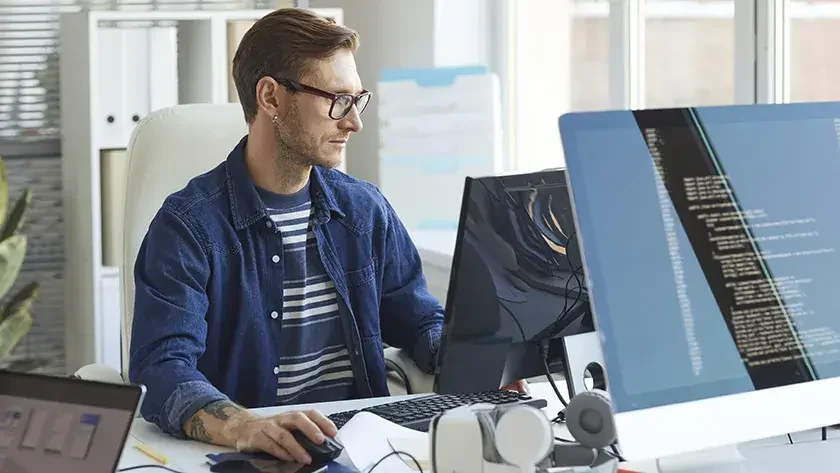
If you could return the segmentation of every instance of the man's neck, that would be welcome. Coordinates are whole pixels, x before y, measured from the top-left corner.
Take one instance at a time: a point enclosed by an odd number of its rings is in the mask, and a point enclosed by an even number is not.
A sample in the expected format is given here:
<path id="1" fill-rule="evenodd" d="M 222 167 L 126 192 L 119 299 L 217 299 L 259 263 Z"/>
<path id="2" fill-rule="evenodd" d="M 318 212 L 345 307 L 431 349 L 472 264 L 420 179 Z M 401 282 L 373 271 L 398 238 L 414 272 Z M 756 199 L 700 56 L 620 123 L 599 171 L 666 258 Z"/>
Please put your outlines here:
<path id="1" fill-rule="evenodd" d="M 301 190 L 308 182 L 312 166 L 297 164 L 295 160 L 277 155 L 278 151 L 274 141 L 254 139 L 255 135 L 251 134 L 246 145 L 245 154 L 245 162 L 251 176 L 257 186 L 277 194 L 288 195 L 293 194 Z"/>

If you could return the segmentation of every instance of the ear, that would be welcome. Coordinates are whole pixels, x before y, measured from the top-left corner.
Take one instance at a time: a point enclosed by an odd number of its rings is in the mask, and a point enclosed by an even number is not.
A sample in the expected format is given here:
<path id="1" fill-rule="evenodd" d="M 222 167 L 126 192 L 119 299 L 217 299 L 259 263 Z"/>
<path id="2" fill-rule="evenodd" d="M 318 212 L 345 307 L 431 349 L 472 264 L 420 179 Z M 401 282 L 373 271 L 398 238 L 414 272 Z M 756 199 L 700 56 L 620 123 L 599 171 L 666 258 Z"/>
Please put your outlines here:
<path id="1" fill-rule="evenodd" d="M 258 109 L 269 117 L 275 116 L 283 106 L 283 102 L 285 99 L 286 91 L 283 87 L 270 77 L 263 77 L 258 82 L 256 88 L 256 99 Z"/>

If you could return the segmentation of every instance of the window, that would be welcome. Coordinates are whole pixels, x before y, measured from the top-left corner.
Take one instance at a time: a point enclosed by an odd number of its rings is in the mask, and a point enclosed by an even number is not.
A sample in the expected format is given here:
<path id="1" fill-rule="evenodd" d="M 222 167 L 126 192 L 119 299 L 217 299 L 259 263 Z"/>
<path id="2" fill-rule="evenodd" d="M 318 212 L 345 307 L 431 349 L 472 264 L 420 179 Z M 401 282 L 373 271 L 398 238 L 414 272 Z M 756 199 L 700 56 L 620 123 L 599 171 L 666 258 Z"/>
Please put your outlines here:
<path id="1" fill-rule="evenodd" d="M 718 1 L 648 0 L 644 8 L 645 26 L 645 96 L 644 107 L 649 108 L 683 106 L 722 105 L 734 103 L 734 0 Z"/>
<path id="2" fill-rule="evenodd" d="M 790 70 L 790 101 L 796 102 L 811 101 L 827 101 L 840 100 L 840 81 L 836 78 L 840 72 L 840 58 L 835 47 L 840 41 L 840 0 L 811 0 L 809 1 L 791 1 L 788 7 L 790 55 L 786 62 Z"/>
<path id="3" fill-rule="evenodd" d="M 570 78 L 570 110 L 574 111 L 606 109 L 610 107 L 610 86 L 609 82 L 610 66 L 610 56 L 609 3 L 589 0 L 575 0 L 570 7 L 570 40 L 568 44 L 570 60 L 567 67 Z"/>
<path id="4" fill-rule="evenodd" d="M 508 85 L 512 115 L 508 133 L 512 170 L 523 172 L 565 165 L 556 121 L 561 114 L 574 111 L 685 106 L 721 105 L 734 103 L 736 98 L 736 36 L 735 3 L 750 0 L 532 0 L 520 2 L 514 2 L 510 40 L 512 44 Z M 737 24 L 739 28 L 755 26 L 744 22 Z"/>
<path id="5" fill-rule="evenodd" d="M 609 107 L 609 4 L 596 0 L 531 0 L 513 2 L 510 35 L 513 59 L 510 63 L 509 91 L 512 121 L 509 131 L 511 168 L 523 172 L 563 166 L 564 162 L 557 121 L 561 114 L 575 110 L 605 109 Z"/>
<path id="6" fill-rule="evenodd" d="M 61 13 L 76 11 L 83 8 L 92 9 L 174 9 L 261 8 L 278 2 L 267 0 L 43 0 L 39 1 L 13 0 L 0 0 L 0 98 L 0 155 L 27 155 L 26 149 L 35 149 L 34 154 L 45 154 L 43 143 L 51 143 L 48 154 L 57 154 L 60 129 L 58 51 L 59 47 L 59 19 Z M 33 148 L 26 146 L 31 144 L 40 145 Z"/>

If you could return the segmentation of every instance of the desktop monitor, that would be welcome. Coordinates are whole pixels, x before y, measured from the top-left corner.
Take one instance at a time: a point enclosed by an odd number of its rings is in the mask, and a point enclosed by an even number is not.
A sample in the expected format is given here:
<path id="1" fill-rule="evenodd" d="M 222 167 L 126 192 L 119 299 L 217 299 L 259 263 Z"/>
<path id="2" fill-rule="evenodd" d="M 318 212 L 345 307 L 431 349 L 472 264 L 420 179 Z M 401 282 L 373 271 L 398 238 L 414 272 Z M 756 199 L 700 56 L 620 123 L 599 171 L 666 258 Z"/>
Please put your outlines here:
<path id="1" fill-rule="evenodd" d="M 14 473 L 60 472 L 65 473 L 113 473 L 116 469 L 131 425 L 145 392 L 143 386 L 102 383 L 61 377 L 0 371 L 0 471 Z"/>
<path id="2" fill-rule="evenodd" d="M 544 375 L 546 363 L 551 372 L 563 371 L 563 336 L 593 331 L 577 242 L 564 170 L 551 170 L 536 173 L 466 179 L 447 296 L 444 326 L 435 379 L 435 392 L 442 394 L 495 390 L 516 380 Z"/>
<path id="3" fill-rule="evenodd" d="M 629 459 L 662 458 L 840 423 L 840 298 L 836 297 L 840 286 L 840 217 L 835 206 L 840 200 L 840 103 L 729 106 L 567 114 L 559 120 L 593 314 L 600 338 L 622 454 Z"/>

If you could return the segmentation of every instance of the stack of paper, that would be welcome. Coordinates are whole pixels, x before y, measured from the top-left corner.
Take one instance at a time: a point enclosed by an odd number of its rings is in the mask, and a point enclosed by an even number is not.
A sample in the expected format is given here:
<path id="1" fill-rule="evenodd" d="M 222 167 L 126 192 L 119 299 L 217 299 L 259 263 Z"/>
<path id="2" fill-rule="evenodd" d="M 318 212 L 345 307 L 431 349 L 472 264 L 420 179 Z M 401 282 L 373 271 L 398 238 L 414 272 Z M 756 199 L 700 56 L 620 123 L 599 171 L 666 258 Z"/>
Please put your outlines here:
<path id="1" fill-rule="evenodd" d="M 431 472 L 429 434 L 406 428 L 368 412 L 359 412 L 339 430 L 337 438 L 344 446 L 344 450 L 337 462 L 344 466 L 363 472 L 369 471 L 378 461 L 383 460 L 376 468 L 376 473 L 417 473 L 417 467 L 413 460 L 416 460 L 423 471 Z"/>

